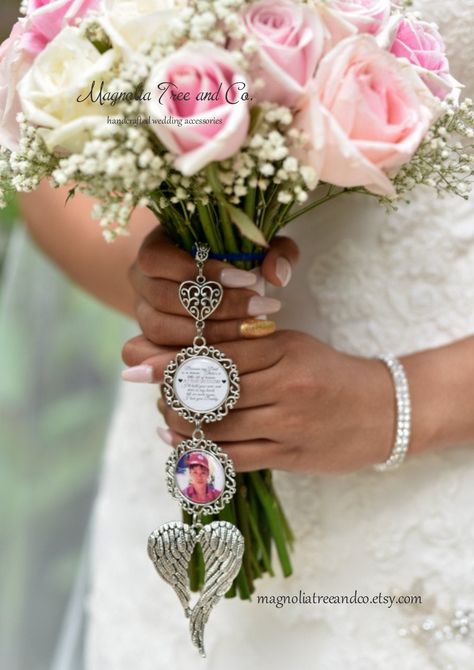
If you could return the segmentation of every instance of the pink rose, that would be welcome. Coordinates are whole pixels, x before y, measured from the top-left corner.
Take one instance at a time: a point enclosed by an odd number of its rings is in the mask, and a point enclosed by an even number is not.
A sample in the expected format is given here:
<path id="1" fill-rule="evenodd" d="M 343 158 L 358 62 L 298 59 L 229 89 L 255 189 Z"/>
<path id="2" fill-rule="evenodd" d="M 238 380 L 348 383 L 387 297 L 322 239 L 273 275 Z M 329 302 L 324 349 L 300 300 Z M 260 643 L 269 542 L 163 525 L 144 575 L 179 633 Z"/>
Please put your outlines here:
<path id="1" fill-rule="evenodd" d="M 441 36 L 435 26 L 426 22 L 402 18 L 398 23 L 390 50 L 394 54 L 398 57 L 403 57 L 409 60 L 410 62 L 423 68 L 435 72 L 444 72 L 449 70 L 449 65 L 445 53 L 445 46 Z"/>
<path id="2" fill-rule="evenodd" d="M 358 32 L 374 34 L 378 33 L 389 18 L 391 9 L 391 4 L 390 0 L 331 0 L 328 4 L 329 10 L 333 9 L 345 20 L 356 28 Z"/>
<path id="3" fill-rule="evenodd" d="M 4 146 L 13 151 L 17 151 L 20 135 L 16 116 L 22 110 L 17 90 L 17 85 L 32 65 L 32 57 L 23 47 L 26 19 L 20 19 L 13 27 L 10 35 L 0 46 L 0 145 Z"/>
<path id="4" fill-rule="evenodd" d="M 391 195 L 395 190 L 386 172 L 395 171 L 411 159 L 431 124 L 438 106 L 413 69 L 405 66 L 393 56 L 380 48 L 372 36 L 358 35 L 341 42 L 321 61 L 312 90 L 313 99 L 307 102 L 298 124 L 308 133 L 312 146 L 311 156 L 321 180 L 343 187 L 365 186 L 368 190 L 378 194 Z"/>
<path id="5" fill-rule="evenodd" d="M 27 29 L 24 40 L 24 47 L 35 55 L 44 49 L 47 44 L 67 25 L 75 25 L 76 19 L 84 15 L 88 12 L 99 7 L 101 0 L 30 0 L 27 13 Z"/>
<path id="6" fill-rule="evenodd" d="M 388 46 L 391 53 L 400 58 L 405 58 L 416 67 L 421 77 L 436 97 L 443 99 L 459 84 L 449 75 L 449 65 L 444 42 L 436 27 L 432 24 L 414 19 L 398 18 L 390 30 L 391 35 L 388 39 Z"/>
<path id="7" fill-rule="evenodd" d="M 192 175 L 211 162 L 225 160 L 237 152 L 246 139 L 250 120 L 247 83 L 245 75 L 239 72 L 233 60 L 227 52 L 208 42 L 187 45 L 156 65 L 144 90 L 152 91 L 152 100 L 146 103 L 152 119 L 152 128 L 160 140 L 176 156 L 175 167 L 185 175 Z"/>
<path id="8" fill-rule="evenodd" d="M 265 85 L 258 98 L 292 107 L 303 95 L 325 50 L 328 34 L 321 16 L 313 8 L 287 0 L 263 0 L 249 5 L 243 16 L 246 29 L 256 40 L 258 47 L 257 61 L 251 77 L 263 79 Z"/>

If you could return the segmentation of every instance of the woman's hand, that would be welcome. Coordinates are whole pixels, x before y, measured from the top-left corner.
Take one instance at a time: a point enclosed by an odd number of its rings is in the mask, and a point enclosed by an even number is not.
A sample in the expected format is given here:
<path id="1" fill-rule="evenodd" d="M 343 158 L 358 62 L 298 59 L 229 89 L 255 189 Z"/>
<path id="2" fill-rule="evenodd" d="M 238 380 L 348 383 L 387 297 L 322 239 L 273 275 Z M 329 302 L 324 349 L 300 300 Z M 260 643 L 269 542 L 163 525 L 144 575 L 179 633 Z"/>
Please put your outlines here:
<path id="1" fill-rule="evenodd" d="M 348 472 L 386 460 L 392 448 L 395 428 L 395 405 L 393 385 L 389 373 L 380 361 L 347 355 L 339 352 L 308 335 L 293 331 L 281 331 L 263 339 L 222 343 L 217 346 L 235 362 L 240 372 L 241 396 L 236 407 L 223 421 L 206 425 L 205 431 L 208 438 L 217 441 L 231 457 L 238 471 L 249 471 L 264 468 L 321 473 Z M 151 366 L 153 381 L 161 382 L 165 368 L 177 351 L 173 349 L 160 349 L 140 335 L 126 344 L 123 355 L 126 364 L 132 366 L 145 364 Z M 174 446 L 192 433 L 193 426 L 181 418 L 160 399 L 160 407 L 170 428 L 164 436 Z"/>
<path id="2" fill-rule="evenodd" d="M 196 275 L 196 264 L 191 255 L 175 246 L 158 226 L 146 238 L 130 271 L 129 277 L 136 294 L 136 317 L 144 335 L 152 342 L 161 346 L 185 346 L 191 343 L 195 335 L 195 323 L 181 304 L 178 296 L 179 284 L 187 279 L 193 279 Z M 253 273 L 241 270 L 221 261 L 209 260 L 205 265 L 204 271 L 207 279 L 220 282 L 226 289 L 221 304 L 206 322 L 205 336 L 209 343 L 223 342 L 240 338 L 266 335 L 275 331 L 275 322 L 255 321 L 255 316 L 268 315 L 278 312 L 281 306 L 280 301 L 259 295 L 256 291 L 257 276 Z M 297 261 L 299 253 L 296 244 L 288 238 L 280 237 L 273 242 L 262 266 L 262 274 L 265 279 L 276 286 L 286 286 L 291 278 L 291 266 Z"/>

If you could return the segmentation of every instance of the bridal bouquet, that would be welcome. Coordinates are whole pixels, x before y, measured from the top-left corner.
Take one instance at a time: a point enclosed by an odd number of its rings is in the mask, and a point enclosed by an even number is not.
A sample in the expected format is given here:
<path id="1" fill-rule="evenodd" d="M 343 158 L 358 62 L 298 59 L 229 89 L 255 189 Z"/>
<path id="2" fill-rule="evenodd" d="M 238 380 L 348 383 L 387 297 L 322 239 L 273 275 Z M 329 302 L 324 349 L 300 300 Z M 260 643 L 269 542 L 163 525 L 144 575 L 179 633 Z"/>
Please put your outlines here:
<path id="1" fill-rule="evenodd" d="M 23 14 L 0 50 L 0 203 L 4 203 L 8 190 L 31 191 L 46 177 L 53 187 L 68 185 L 70 196 L 79 191 L 98 200 L 92 211 L 109 241 L 126 232 L 129 217 L 136 206 L 150 207 L 174 242 L 190 252 L 196 242 L 207 242 L 215 256 L 248 269 L 256 265 L 274 235 L 293 219 L 328 201 L 355 191 L 369 195 L 394 208 L 419 183 L 466 198 L 473 172 L 474 115 L 471 100 L 459 101 L 460 84 L 451 76 L 443 40 L 436 27 L 412 11 L 409 4 L 375 0 L 30 0 L 23 3 Z M 288 550 L 292 534 L 272 485 L 271 472 L 261 471 L 237 477 L 237 497 L 220 514 L 238 525 L 246 538 L 245 560 L 232 590 L 247 599 L 252 591 L 254 578 L 272 570 L 271 552 L 275 546 L 285 576 L 292 573 Z M 202 563 L 192 562 L 194 588 L 202 583 Z"/>

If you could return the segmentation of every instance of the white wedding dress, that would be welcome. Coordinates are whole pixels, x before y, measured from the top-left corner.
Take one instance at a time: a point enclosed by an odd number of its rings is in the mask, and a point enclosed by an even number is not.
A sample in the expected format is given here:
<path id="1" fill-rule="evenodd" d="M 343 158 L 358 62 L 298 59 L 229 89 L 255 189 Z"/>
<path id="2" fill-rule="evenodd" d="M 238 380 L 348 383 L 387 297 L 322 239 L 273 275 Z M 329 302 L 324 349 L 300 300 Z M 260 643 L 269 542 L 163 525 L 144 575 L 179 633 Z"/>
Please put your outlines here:
<path id="1" fill-rule="evenodd" d="M 316 667 L 320 670 L 471 670 L 474 666 L 474 633 L 466 621 L 460 639 L 450 639 L 449 626 L 456 611 L 474 609 L 474 445 L 409 458 L 397 472 L 380 474 L 370 470 L 336 478 L 276 472 L 275 481 L 297 539 L 293 556 L 294 576 L 260 580 L 252 602 L 222 600 L 210 617 L 206 632 L 207 661 L 202 661 L 189 639 L 188 624 L 174 591 L 158 577 L 145 551 L 149 531 L 167 521 L 180 518 L 180 507 L 166 492 L 163 468 L 170 449 L 157 438 L 156 386 L 124 384 L 108 441 L 100 493 L 96 505 L 92 538 L 91 587 L 87 602 L 86 670 L 157 670 L 201 665 L 207 669 Z M 303 255 L 290 286 L 280 293 L 285 305 L 278 322 L 281 327 L 306 331 L 342 350 L 367 357 L 386 352 L 403 354 L 436 346 L 474 334 L 474 205 L 459 198 L 436 199 L 431 191 L 418 190 L 409 205 L 390 215 L 362 195 L 338 200 L 292 225 L 289 232 L 299 244 Z M 437 21 L 447 42 L 453 74 L 474 92 L 471 45 L 474 24 L 474 0 L 426 0 L 415 3 L 429 19 Z M 414 606 L 366 604 L 286 604 L 283 608 L 257 603 L 256 595 L 352 595 L 356 589 L 359 595 L 421 594 L 424 603 Z"/>

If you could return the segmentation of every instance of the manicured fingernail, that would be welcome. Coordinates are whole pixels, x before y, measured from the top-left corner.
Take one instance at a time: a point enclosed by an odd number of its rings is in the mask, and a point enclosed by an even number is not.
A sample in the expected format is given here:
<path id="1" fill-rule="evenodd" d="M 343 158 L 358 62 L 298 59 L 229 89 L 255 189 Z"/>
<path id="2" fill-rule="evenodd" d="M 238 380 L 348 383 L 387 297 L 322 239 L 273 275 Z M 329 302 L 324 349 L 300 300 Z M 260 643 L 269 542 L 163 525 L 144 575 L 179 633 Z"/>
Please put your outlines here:
<path id="1" fill-rule="evenodd" d="M 248 307 L 248 315 L 253 316 L 266 315 L 275 313 L 279 311 L 281 307 L 281 303 L 279 300 L 267 297 L 254 296 L 249 300 Z"/>
<path id="2" fill-rule="evenodd" d="M 270 335 L 276 331 L 276 322 L 269 320 L 249 319 L 244 321 L 240 325 L 240 333 L 243 338 L 258 338 Z"/>
<path id="3" fill-rule="evenodd" d="M 122 371 L 121 375 L 122 379 L 129 382 L 144 383 L 153 383 L 153 367 L 150 365 L 138 365 L 140 366 L 131 367 Z"/>
<path id="4" fill-rule="evenodd" d="M 292 268 L 290 262 L 284 257 L 279 256 L 276 261 L 276 274 L 278 279 L 283 287 L 287 286 L 291 279 L 292 273 Z"/>
<path id="5" fill-rule="evenodd" d="M 157 431 L 158 436 L 167 444 L 171 446 L 173 445 L 173 439 L 171 431 L 167 429 L 159 427 Z"/>
<path id="6" fill-rule="evenodd" d="M 234 288 L 238 288 L 254 286 L 257 280 L 256 274 L 247 271 L 229 267 L 222 270 L 220 276 L 220 282 L 225 287 Z"/>

